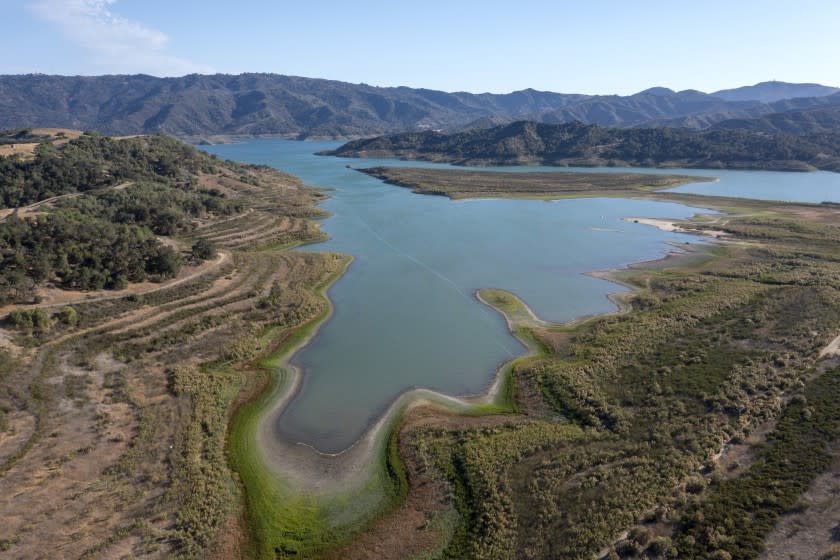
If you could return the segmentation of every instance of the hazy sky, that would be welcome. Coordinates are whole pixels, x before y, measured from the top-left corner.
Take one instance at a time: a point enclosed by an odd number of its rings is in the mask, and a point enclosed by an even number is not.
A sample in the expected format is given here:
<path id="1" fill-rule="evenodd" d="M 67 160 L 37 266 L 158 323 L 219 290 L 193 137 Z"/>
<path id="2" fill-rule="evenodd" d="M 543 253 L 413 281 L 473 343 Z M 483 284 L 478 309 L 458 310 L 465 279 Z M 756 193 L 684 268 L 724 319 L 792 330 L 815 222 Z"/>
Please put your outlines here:
<path id="1" fill-rule="evenodd" d="M 217 72 L 269 72 L 389 86 L 402 85 L 454 91 L 505 92 L 527 88 L 564 92 L 629 94 L 655 85 L 709 91 L 773 79 L 840 86 L 840 0 L 758 1 L 747 0 L 659 1 L 632 0 L 544 1 L 520 0 L 425 0 L 418 2 L 383 1 L 281 0 L 0 0 L 0 30 L 3 35 L 0 74 L 36 73 L 65 74 L 144 73 L 162 76 Z"/>

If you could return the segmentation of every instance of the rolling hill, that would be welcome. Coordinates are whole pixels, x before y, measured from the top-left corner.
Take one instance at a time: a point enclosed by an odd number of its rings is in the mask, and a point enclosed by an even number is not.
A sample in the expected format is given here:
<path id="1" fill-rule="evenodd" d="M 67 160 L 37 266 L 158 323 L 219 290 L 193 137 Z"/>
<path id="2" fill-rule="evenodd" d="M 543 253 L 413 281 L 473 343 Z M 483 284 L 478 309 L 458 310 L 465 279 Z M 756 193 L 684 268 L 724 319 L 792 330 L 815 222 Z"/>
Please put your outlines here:
<path id="1" fill-rule="evenodd" d="M 350 157 L 389 157 L 448 162 L 464 165 L 509 165 L 526 164 L 599 166 L 685 167 L 806 171 L 818 169 L 840 171 L 840 134 L 832 133 L 802 135 L 774 134 L 737 129 L 700 131 L 665 128 L 638 128 L 630 129 L 608 128 L 576 122 L 556 125 L 522 121 L 502 126 L 447 135 L 431 132 L 407 133 L 353 141 L 323 154 Z"/>

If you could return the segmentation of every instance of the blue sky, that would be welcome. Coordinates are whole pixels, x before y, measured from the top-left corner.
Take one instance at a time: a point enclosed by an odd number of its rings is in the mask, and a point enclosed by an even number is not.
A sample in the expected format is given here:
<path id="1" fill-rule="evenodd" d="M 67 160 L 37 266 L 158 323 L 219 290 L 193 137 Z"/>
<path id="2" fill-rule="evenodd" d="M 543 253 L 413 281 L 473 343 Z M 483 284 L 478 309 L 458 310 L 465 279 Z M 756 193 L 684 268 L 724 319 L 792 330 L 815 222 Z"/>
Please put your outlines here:
<path id="1" fill-rule="evenodd" d="M 269 72 L 389 86 L 402 85 L 454 91 L 505 92 L 527 88 L 565 92 L 629 94 L 655 85 L 709 91 L 773 79 L 840 86 L 840 1 L 836 0 L 621 1 L 448 0 L 400 1 L 264 0 L 0 0 L 0 29 L 5 53 L 0 58 L 0 74 L 37 73 L 68 74 L 141 73 L 170 76 L 196 72 Z"/>

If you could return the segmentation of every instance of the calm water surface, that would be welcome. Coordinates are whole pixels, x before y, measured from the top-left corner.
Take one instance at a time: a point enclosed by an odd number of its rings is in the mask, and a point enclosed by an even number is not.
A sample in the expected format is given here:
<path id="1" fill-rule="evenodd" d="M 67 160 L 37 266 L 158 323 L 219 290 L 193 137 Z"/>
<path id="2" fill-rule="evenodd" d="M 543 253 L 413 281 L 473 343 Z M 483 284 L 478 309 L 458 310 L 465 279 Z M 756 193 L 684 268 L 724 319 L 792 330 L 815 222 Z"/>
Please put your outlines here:
<path id="1" fill-rule="evenodd" d="M 681 192 L 707 195 L 793 202 L 819 203 L 824 201 L 840 202 L 840 173 L 821 171 L 809 173 L 762 171 L 691 169 L 626 168 L 622 167 L 604 168 L 592 168 L 510 167 L 508 168 L 491 168 L 496 170 L 525 172 L 537 169 L 557 171 L 609 172 L 629 172 L 659 174 L 675 174 L 714 177 L 719 181 L 687 184 L 670 190 Z"/>
<path id="2" fill-rule="evenodd" d="M 345 167 L 348 162 L 357 167 L 378 165 L 441 166 L 390 160 L 351 160 L 313 156 L 314 152 L 336 146 L 340 142 L 301 142 L 261 139 L 238 144 L 207 147 L 207 151 L 233 160 L 271 165 L 301 177 L 309 185 L 335 189 L 323 207 L 334 215 L 321 224 L 332 240 L 304 249 L 345 252 L 356 257 L 350 269 L 329 291 L 336 313 L 291 361 L 305 371 L 303 387 L 277 423 L 278 434 L 333 453 L 351 445 L 400 393 L 411 387 L 425 387 L 459 395 L 479 393 L 488 386 L 497 367 L 525 349 L 509 334 L 501 317 L 475 300 L 474 290 L 484 287 L 504 288 L 517 294 L 543 318 L 559 322 L 614 309 L 606 294 L 623 290 L 617 285 L 582 274 L 588 271 L 604 270 L 662 256 L 672 248 L 666 242 L 694 242 L 698 238 L 622 221 L 622 217 L 684 218 L 701 211 L 677 204 L 617 199 L 585 199 L 551 202 L 507 200 L 451 201 L 443 197 L 417 195 Z M 727 175 L 720 183 L 682 187 L 694 191 L 726 187 L 728 195 L 755 196 L 750 190 L 763 183 L 747 172 L 690 171 L 686 173 Z M 782 185 L 786 176 L 799 185 L 823 174 L 769 174 Z M 556 168 L 489 168 L 524 172 Z"/>

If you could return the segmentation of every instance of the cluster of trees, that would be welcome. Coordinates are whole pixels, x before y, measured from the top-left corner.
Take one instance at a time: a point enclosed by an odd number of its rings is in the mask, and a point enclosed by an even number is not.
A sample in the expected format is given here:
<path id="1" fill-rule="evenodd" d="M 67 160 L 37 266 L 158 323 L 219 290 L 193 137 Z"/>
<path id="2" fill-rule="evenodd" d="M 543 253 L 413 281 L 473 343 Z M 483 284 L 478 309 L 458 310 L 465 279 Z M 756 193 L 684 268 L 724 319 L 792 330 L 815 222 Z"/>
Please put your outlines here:
<path id="1" fill-rule="evenodd" d="M 213 159 L 185 144 L 164 136 L 142 137 L 118 140 L 91 133 L 87 133 L 61 146 L 44 141 L 36 147 L 34 158 L 0 157 L 0 202 L 5 207 L 18 207 L 66 193 L 80 192 L 127 181 L 148 180 L 169 182 L 186 180 L 185 173 L 213 169 Z"/>
<path id="2" fill-rule="evenodd" d="M 123 288 L 128 282 L 165 279 L 178 274 L 182 258 L 171 248 L 160 243 L 149 229 L 135 225 L 113 223 L 73 209 L 61 209 L 35 220 L 12 217 L 0 225 L 0 302 L 14 301 L 22 295 L 20 287 L 28 285 L 28 281 L 36 283 L 53 282 L 65 288 L 83 290 Z"/>
<path id="3" fill-rule="evenodd" d="M 166 279 L 177 274 L 183 261 L 179 253 L 159 241 L 155 235 L 173 235 L 189 231 L 195 218 L 235 213 L 241 210 L 241 205 L 214 191 L 197 189 L 191 180 L 192 174 L 213 165 L 212 159 L 173 139 L 157 137 L 116 140 L 96 135 L 85 135 L 60 147 L 45 143 L 38 145 L 34 161 L 0 157 L 0 197 L 6 204 L 19 205 L 63 193 L 80 192 L 79 196 L 62 198 L 42 208 L 46 213 L 22 219 L 13 214 L 0 224 L 0 303 L 31 300 L 36 285 L 49 282 L 71 290 L 120 289 L 130 282 Z M 212 244 L 199 243 L 193 250 L 192 259 L 203 260 L 216 254 Z M 133 184 L 121 189 L 97 188 L 131 179 Z"/>
<path id="4" fill-rule="evenodd" d="M 109 189 L 93 192 L 87 196 L 63 199 L 57 203 L 60 209 L 72 209 L 84 214 L 118 224 L 144 226 L 158 235 L 173 235 L 190 229 L 192 219 L 212 214 L 219 215 L 227 215 L 241 211 L 241 204 L 228 200 L 215 191 L 172 188 L 162 183 L 139 183 L 122 190 Z"/>
<path id="5" fill-rule="evenodd" d="M 29 333 L 33 332 L 43 333 L 49 331 L 56 322 L 64 325 L 70 327 L 76 326 L 79 321 L 78 312 L 71 306 L 65 306 L 53 315 L 43 308 L 39 308 L 28 310 L 16 310 L 11 312 L 6 321 L 15 329 Z"/>

